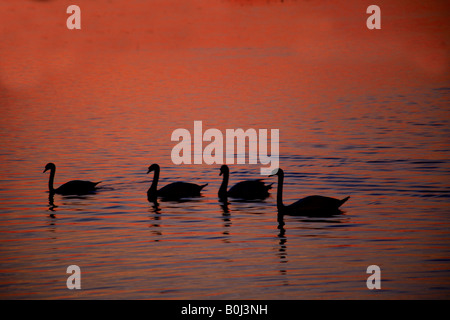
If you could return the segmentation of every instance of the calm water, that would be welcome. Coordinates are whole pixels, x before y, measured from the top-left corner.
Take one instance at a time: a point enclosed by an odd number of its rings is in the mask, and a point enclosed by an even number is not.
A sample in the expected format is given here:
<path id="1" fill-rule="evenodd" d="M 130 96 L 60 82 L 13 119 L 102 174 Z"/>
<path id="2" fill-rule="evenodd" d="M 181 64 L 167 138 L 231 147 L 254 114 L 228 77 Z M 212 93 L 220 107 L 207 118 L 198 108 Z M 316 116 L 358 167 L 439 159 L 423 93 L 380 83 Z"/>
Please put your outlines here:
<path id="1" fill-rule="evenodd" d="M 343 29 L 349 36 L 318 22 L 315 35 L 303 33 L 313 21 L 302 16 L 303 3 L 271 4 L 218 1 L 211 6 L 197 0 L 199 8 L 177 8 L 143 29 L 137 25 L 146 20 L 133 5 L 124 12 L 137 16 L 110 26 L 113 36 L 100 23 L 89 29 L 90 14 L 86 14 L 86 30 L 82 36 L 67 40 L 66 30 L 49 31 L 54 25 L 55 3 L 28 3 L 24 7 L 2 4 L 4 10 L 24 17 L 45 5 L 52 18 L 36 28 L 21 27 L 9 17 L 11 33 L 23 37 L 11 37 L 2 31 L 8 45 L 1 46 L 0 118 L 0 298 L 5 299 L 58 299 L 65 298 L 108 299 L 435 299 L 450 298 L 450 82 L 448 78 L 448 50 L 432 46 L 445 31 L 422 29 L 403 34 L 401 30 L 348 49 L 363 38 L 355 25 Z M 220 165 L 172 165 L 170 154 L 175 142 L 170 141 L 171 132 L 179 127 L 193 131 L 193 120 L 202 120 L 204 129 L 251 128 L 280 129 L 280 165 L 285 171 L 284 203 L 290 203 L 306 195 L 351 196 L 339 217 L 316 219 L 285 216 L 283 228 L 279 228 L 276 215 L 275 182 L 271 197 L 262 202 L 232 202 L 226 207 L 217 198 Z M 160 202 L 156 207 L 145 199 L 153 175 L 145 175 L 151 163 L 161 164 L 160 186 L 179 180 L 208 184 L 200 198 L 184 202 Z M 103 182 L 97 194 L 80 197 L 56 195 L 50 204 L 47 191 L 48 173 L 42 174 L 46 162 L 56 163 L 55 186 L 76 178 Z M 417 48 L 418 60 L 402 58 L 401 43 L 391 52 L 371 54 L 372 45 L 406 38 L 404 44 L 428 31 L 432 49 Z M 259 178 L 259 165 L 231 165 L 230 185 L 244 179 Z M 82 269 L 81 291 L 66 289 L 66 268 L 74 263 Z M 382 290 L 372 291 L 366 287 L 368 265 L 380 265 Z M 182 23 L 189 27 L 187 31 L 171 21 L 186 10 L 191 14 Z M 309 8 L 307 16 L 331 16 L 330 9 Z M 285 35 L 281 29 L 295 22 L 296 29 Z M 198 18 L 202 37 L 191 22 Z M 176 47 L 172 39 L 189 39 Z M 124 9 L 118 5 L 107 10 L 117 13 Z M 216 14 L 217 22 L 209 15 Z"/>

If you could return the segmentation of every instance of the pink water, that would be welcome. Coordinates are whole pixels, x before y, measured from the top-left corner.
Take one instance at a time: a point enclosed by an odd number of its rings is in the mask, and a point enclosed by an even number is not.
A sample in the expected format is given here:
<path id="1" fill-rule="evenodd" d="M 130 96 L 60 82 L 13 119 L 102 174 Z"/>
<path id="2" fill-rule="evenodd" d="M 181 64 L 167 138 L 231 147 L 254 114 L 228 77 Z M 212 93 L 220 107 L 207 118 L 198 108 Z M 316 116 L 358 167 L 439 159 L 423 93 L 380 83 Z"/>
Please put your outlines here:
<path id="1" fill-rule="evenodd" d="M 383 15 L 382 30 L 369 31 L 365 26 L 366 7 L 358 1 L 327 2 L 277 1 L 152 1 L 150 5 L 141 1 L 77 1 L 82 10 L 82 31 L 67 31 L 65 1 L 0 1 L 0 137 L 0 297 L 4 299 L 50 299 L 71 298 L 104 299 L 448 299 L 450 295 L 450 169 L 450 97 L 447 4 L 437 1 L 431 5 L 416 1 L 379 2 Z M 351 196 L 342 216 L 320 219 L 285 217 L 284 229 L 279 229 L 276 214 L 276 183 L 270 198 L 262 202 L 231 202 L 226 209 L 217 199 L 220 165 L 173 165 L 170 154 L 175 143 L 170 140 L 172 131 L 180 127 L 193 131 L 193 121 L 202 120 L 204 128 L 280 129 L 280 166 L 286 172 L 284 202 L 289 203 L 307 195 Z M 185 202 L 160 202 L 156 209 L 145 196 L 153 175 L 145 175 L 151 163 L 161 164 L 161 185 L 180 180 L 208 184 L 201 198 Z M 56 186 L 73 179 L 103 180 L 98 194 L 81 197 L 56 196 L 50 205 L 47 190 L 48 175 L 42 172 L 47 161 L 56 163 Z M 260 165 L 231 165 L 231 184 L 244 179 L 259 178 Z M 82 270 L 82 290 L 74 291 L 66 289 L 66 266 L 77 264 Z M 380 265 L 382 290 L 367 290 L 367 266 Z"/>

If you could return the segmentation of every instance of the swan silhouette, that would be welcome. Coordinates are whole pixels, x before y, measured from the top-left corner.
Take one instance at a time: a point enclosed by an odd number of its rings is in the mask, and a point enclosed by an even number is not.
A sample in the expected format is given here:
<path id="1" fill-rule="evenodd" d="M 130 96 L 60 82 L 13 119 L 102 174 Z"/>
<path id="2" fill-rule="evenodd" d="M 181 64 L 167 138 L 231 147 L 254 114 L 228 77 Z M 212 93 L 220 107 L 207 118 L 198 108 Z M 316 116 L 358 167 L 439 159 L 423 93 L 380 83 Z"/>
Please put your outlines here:
<path id="1" fill-rule="evenodd" d="M 349 196 L 341 200 L 329 197 L 315 195 L 306 197 L 286 206 L 283 203 L 283 192 L 284 172 L 280 167 L 277 172 L 271 176 L 278 175 L 277 198 L 277 205 L 278 213 L 282 215 L 307 216 L 332 216 L 340 213 L 339 208 L 344 203 L 350 198 Z"/>
<path id="2" fill-rule="evenodd" d="M 229 180 L 229 169 L 227 165 L 222 165 L 220 169 L 220 175 L 223 175 L 223 180 L 218 192 L 219 199 L 227 199 L 228 196 L 234 198 L 246 200 L 264 199 L 269 196 L 268 190 L 271 189 L 272 184 L 266 185 L 261 179 L 241 181 L 236 184 L 227 191 L 227 188 Z"/>
<path id="3" fill-rule="evenodd" d="M 88 194 L 93 192 L 97 189 L 96 185 L 102 182 L 95 182 L 79 180 L 73 180 L 66 183 L 62 185 L 55 190 L 53 186 L 56 167 L 54 163 L 48 163 L 45 167 L 43 173 L 50 169 L 50 175 L 48 185 L 50 194 L 75 195 L 81 195 Z"/>
<path id="4" fill-rule="evenodd" d="M 187 198 L 200 196 L 200 193 L 203 188 L 209 184 L 199 185 L 193 183 L 181 182 L 177 182 L 171 183 L 158 190 L 157 191 L 157 186 L 159 178 L 160 170 L 160 166 L 157 164 L 153 164 L 149 166 L 147 174 L 154 171 L 154 175 L 152 183 L 150 187 L 147 192 L 147 196 L 149 201 L 156 201 L 158 197 L 177 200 L 183 198 Z"/>

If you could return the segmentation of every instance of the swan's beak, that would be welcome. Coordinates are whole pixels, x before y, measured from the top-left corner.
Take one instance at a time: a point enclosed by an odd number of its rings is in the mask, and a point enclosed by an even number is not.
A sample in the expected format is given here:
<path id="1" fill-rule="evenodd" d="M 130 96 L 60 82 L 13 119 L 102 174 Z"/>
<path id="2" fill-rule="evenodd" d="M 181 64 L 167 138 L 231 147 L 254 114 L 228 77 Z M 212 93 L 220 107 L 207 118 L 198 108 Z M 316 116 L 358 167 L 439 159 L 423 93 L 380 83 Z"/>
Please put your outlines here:
<path id="1" fill-rule="evenodd" d="M 222 171 L 221 171 L 219 175 L 220 176 L 223 174 Z"/>
<path id="2" fill-rule="evenodd" d="M 49 169 L 46 169 L 48 168 L 44 169 L 43 173 L 44 173 Z"/>
<path id="3" fill-rule="evenodd" d="M 269 177 L 272 177 L 276 175 L 278 175 L 279 171 L 278 167 L 277 169 L 275 169 L 273 170 L 271 175 L 267 176 Z"/>

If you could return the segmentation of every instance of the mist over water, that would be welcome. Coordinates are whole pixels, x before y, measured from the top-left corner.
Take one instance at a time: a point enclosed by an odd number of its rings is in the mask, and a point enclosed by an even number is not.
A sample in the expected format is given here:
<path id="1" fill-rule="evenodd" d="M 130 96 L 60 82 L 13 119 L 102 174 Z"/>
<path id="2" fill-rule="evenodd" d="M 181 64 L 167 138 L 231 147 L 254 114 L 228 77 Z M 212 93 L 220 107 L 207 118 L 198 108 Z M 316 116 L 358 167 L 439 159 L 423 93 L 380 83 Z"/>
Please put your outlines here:
<path id="1" fill-rule="evenodd" d="M 142 13 L 140 1 L 106 6 L 104 11 L 94 10 L 99 5 L 81 1 L 83 27 L 78 35 L 58 27 L 56 2 L 31 2 L 22 7 L 1 3 L 2 12 L 12 12 L 24 17 L 23 27 L 1 12 L 0 19 L 10 26 L 2 35 L 0 71 L 0 227 L 0 296 L 4 299 L 337 299 L 449 299 L 450 290 L 450 207 L 450 162 L 448 45 L 443 39 L 448 29 L 433 27 L 445 18 L 423 9 L 429 25 L 411 13 L 411 28 L 401 28 L 398 20 L 386 18 L 378 35 L 358 26 L 357 4 L 336 7 L 336 11 L 295 1 L 261 3 L 257 1 L 196 1 L 182 9 L 169 2 L 148 5 Z M 281 226 L 276 216 L 276 179 L 260 176 L 260 165 L 230 165 L 230 187 L 241 180 L 264 178 L 267 183 L 274 183 L 270 197 L 263 201 L 220 203 L 217 194 L 220 184 L 219 165 L 173 165 L 171 133 L 178 128 L 193 130 L 194 121 L 202 121 L 204 129 L 280 129 L 280 166 L 285 171 L 284 204 L 315 194 L 341 198 L 350 195 L 341 215 L 330 218 L 285 217 Z M 159 201 L 158 206 L 148 202 L 146 193 L 154 177 L 146 171 L 152 162 L 161 165 L 160 187 L 177 180 L 207 185 L 201 197 L 182 202 Z M 96 194 L 81 196 L 58 196 L 48 199 L 48 173 L 41 173 L 48 162 L 56 163 L 55 187 L 74 179 L 102 181 Z M 75 263 L 82 271 L 81 290 L 68 290 L 66 268 Z M 380 266 L 382 291 L 366 289 L 368 265 Z M 394 13 L 401 12 L 401 6 L 382 4 Z M 426 45 L 410 41 L 417 36 L 426 37 Z M 108 14 L 117 17 L 117 21 L 106 24 Z"/>

